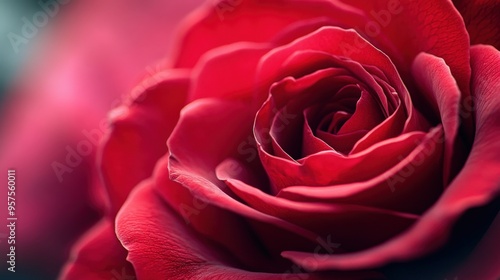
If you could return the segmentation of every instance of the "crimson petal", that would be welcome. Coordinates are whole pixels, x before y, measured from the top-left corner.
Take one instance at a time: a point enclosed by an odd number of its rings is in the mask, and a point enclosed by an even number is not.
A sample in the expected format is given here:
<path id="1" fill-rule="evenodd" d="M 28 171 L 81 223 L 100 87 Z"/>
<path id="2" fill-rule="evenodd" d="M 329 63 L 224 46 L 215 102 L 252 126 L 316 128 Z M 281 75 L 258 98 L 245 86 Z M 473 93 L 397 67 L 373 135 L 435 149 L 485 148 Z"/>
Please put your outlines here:
<path id="1" fill-rule="evenodd" d="M 111 205 L 111 214 L 115 215 L 127 197 L 129 192 L 142 180 L 147 178 L 151 175 L 156 162 L 161 156 L 167 152 L 166 141 L 177 122 L 180 110 L 185 105 L 189 83 L 188 73 L 177 71 L 158 72 L 143 81 L 133 92 L 134 99 L 131 104 L 125 105 L 113 112 L 111 129 L 105 139 L 105 143 L 102 149 L 100 168 L 105 185 L 107 189 Z"/>
<path id="2" fill-rule="evenodd" d="M 64 268 L 59 279 L 76 280 L 85 280 L 89 279 L 102 280 L 107 280 L 116 278 L 126 280 L 132 280 L 136 279 L 133 267 L 126 259 L 128 253 L 119 242 L 115 233 L 112 221 L 105 219 L 93 227 L 75 246 L 69 261 Z"/>
<path id="3" fill-rule="evenodd" d="M 315 269 L 355 269 L 379 266 L 395 261 L 403 261 L 413 259 L 435 250 L 445 242 L 456 220 L 469 209 L 487 204 L 500 195 L 500 159 L 497 154 L 500 149 L 500 113 L 497 109 L 500 105 L 500 99 L 496 97 L 500 89 L 500 74 L 497 70 L 500 66 L 500 53 L 492 47 L 479 45 L 471 47 L 472 83 L 473 94 L 475 98 L 477 113 L 476 117 L 477 127 L 473 148 L 463 169 L 436 203 L 410 230 L 380 246 L 358 253 L 348 254 L 340 256 L 326 256 L 322 262 L 315 265 Z M 284 252 L 283 255 L 299 265 L 307 266 L 306 258 L 311 256 L 309 254 L 300 252 Z"/>

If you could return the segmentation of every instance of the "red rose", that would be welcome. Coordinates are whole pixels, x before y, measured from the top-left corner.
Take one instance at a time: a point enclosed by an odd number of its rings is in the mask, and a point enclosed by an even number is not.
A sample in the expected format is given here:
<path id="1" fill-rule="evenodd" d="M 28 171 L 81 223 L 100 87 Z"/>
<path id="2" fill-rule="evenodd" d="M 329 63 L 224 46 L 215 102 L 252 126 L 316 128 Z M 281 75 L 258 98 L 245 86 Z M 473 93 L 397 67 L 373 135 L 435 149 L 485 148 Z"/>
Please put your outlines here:
<path id="1" fill-rule="evenodd" d="M 102 149 L 101 171 L 110 199 L 109 215 L 77 246 L 75 263 L 69 263 L 62 279 L 108 279 L 116 276 L 144 279 L 334 279 L 425 278 L 494 279 L 500 275 L 496 253 L 485 253 L 485 248 L 500 248 L 490 233 L 481 238 L 490 223 L 492 232 L 498 232 L 498 225 L 491 223 L 498 210 L 500 183 L 500 100 L 496 95 L 500 90 L 500 54 L 497 49 L 500 35 L 496 27 L 480 28 L 478 24 L 491 24 L 497 17 L 489 15 L 481 22 L 479 4 L 470 6 L 463 18 L 450 1 L 305 1 L 295 0 L 257 1 L 243 0 L 208 3 L 190 17 L 173 58 L 158 65 L 158 72 L 145 78 L 132 94 L 136 98 L 112 114 L 113 126 Z M 468 247 L 457 240 L 473 237 L 478 240 Z M 449 263 L 431 267 L 430 263 L 444 257 Z M 477 255 L 486 265 L 477 272 Z M 460 229 L 463 222 L 477 231 Z M 98 249 L 104 250 L 102 258 L 94 258 Z M 479 251 L 470 253 L 476 243 Z"/>

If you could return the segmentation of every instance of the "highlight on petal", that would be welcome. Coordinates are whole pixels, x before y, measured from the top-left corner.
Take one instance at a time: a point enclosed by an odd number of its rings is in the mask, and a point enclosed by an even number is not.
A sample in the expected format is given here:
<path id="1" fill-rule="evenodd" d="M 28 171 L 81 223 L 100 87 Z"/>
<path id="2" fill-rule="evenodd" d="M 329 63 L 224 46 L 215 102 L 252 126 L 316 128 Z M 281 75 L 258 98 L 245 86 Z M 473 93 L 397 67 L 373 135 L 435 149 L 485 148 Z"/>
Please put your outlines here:
<path id="1" fill-rule="evenodd" d="M 421 53 L 416 58 L 414 62 L 412 71 L 415 78 L 419 81 L 418 86 L 422 89 L 421 93 L 429 100 L 429 103 L 440 117 L 440 121 L 443 125 L 445 142 L 443 179 L 446 186 L 455 174 L 452 174 L 452 164 L 461 166 L 462 156 L 463 151 L 459 148 L 465 149 L 463 147 L 454 145 L 458 140 L 457 136 L 460 123 L 461 112 L 460 107 L 461 93 L 456 82 L 444 60 L 426 53 Z"/>

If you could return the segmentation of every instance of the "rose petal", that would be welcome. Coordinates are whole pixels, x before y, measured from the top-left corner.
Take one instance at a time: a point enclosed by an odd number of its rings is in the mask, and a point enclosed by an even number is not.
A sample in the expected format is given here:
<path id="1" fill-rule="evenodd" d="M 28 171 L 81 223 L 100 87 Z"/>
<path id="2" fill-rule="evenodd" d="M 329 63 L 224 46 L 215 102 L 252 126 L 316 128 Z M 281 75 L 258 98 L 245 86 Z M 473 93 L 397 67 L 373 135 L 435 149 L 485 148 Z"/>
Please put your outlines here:
<path id="1" fill-rule="evenodd" d="M 358 141 L 355 144 L 350 152 L 353 155 L 357 153 L 361 152 L 376 144 L 388 139 L 396 137 L 404 132 L 405 123 L 408 123 L 405 117 L 405 109 L 403 108 L 403 104 L 399 103 L 394 113 L 380 123 L 374 128 L 367 133 Z"/>
<path id="2" fill-rule="evenodd" d="M 409 155 L 418 145 L 427 145 L 424 150 L 426 151 L 424 155 L 417 154 L 419 165 L 423 157 L 426 160 L 430 157 L 425 154 L 433 156 L 440 150 L 437 140 L 429 142 L 428 140 L 424 140 L 426 133 L 418 132 L 414 132 L 380 142 L 362 152 L 347 157 L 331 151 L 327 151 L 318 153 L 299 160 L 295 162 L 268 154 L 259 147 L 259 153 L 262 163 L 268 174 L 276 192 L 286 187 L 299 185 L 308 186 L 325 186 L 339 184 L 345 184 L 368 180 L 374 177 L 382 174 L 387 170 L 396 165 L 403 159 Z M 434 132 L 431 138 L 437 137 L 435 132 Z M 410 170 L 415 168 L 411 165 Z M 395 173 L 400 172 L 397 169 Z"/>
<path id="3" fill-rule="evenodd" d="M 128 259 L 134 266 L 138 279 L 257 279 L 268 280 L 289 279 L 301 279 L 324 280 L 328 279 L 353 280 L 361 278 L 381 279 L 381 275 L 371 272 L 335 273 L 324 275 L 309 274 L 297 267 L 292 267 L 283 273 L 274 274 L 249 271 L 235 260 L 233 256 L 188 227 L 162 200 L 154 190 L 151 181 L 145 181 L 132 192 L 129 198 L 117 216 L 117 232 L 120 240 L 129 252 Z M 291 272 L 299 272 L 299 274 L 291 274 Z"/>
<path id="4" fill-rule="evenodd" d="M 327 133 L 320 131 L 317 133 L 319 138 L 320 138 L 327 143 L 337 151 L 344 155 L 348 155 L 351 151 L 356 142 L 360 140 L 364 136 L 367 134 L 368 130 L 361 130 L 354 132 L 340 135 L 336 135 Z"/>
<path id="5" fill-rule="evenodd" d="M 184 188 L 188 188 L 192 194 L 200 199 L 220 208 L 230 211 L 259 222 L 281 228 L 309 240 L 314 240 L 314 235 L 310 232 L 280 219 L 259 212 L 245 205 L 231 197 L 231 193 L 226 191 L 225 184 L 216 178 L 215 173 L 216 166 L 225 159 L 229 157 L 243 158 L 244 154 L 238 152 L 240 147 L 245 144 L 251 131 L 252 117 L 249 113 L 250 109 L 246 103 L 211 99 L 201 99 L 190 104 L 183 109 L 179 122 L 168 141 L 168 145 L 170 153 L 169 168 L 171 179 L 181 184 Z M 219 125 L 224 122 L 224 126 Z"/>
<path id="6" fill-rule="evenodd" d="M 461 94 L 457 84 L 444 60 L 426 53 L 422 53 L 415 58 L 412 71 L 415 78 L 419 81 L 419 85 L 423 92 L 435 107 L 437 107 L 437 112 L 439 112 L 445 135 L 444 168 L 444 174 L 445 186 L 451 178 L 451 169 L 452 161 L 456 162 L 461 160 L 459 156 L 460 152 L 454 145 L 457 135 L 460 121 L 459 119 Z"/>
<path id="7" fill-rule="evenodd" d="M 246 1 L 226 1 L 208 2 L 191 16 L 185 23 L 184 30 L 179 39 L 174 67 L 192 67 L 204 53 L 217 47 L 237 42 L 269 42 L 289 26 L 298 22 L 327 16 L 336 23 L 345 22 L 354 16 L 359 16 L 359 11 L 337 1 L 333 3 L 329 1 L 309 1 L 285 0 L 270 1 L 250 0 Z M 299 31 L 296 36 L 303 35 Z M 291 31 L 285 30 L 288 35 Z"/>
<path id="8" fill-rule="evenodd" d="M 305 156 L 323 151 L 331 150 L 333 148 L 325 142 L 325 141 L 315 136 L 310 126 L 308 121 L 304 122 L 303 132 L 302 139 L 303 137 L 302 150 L 302 156 Z M 308 120 L 307 109 L 304 113 L 304 119 Z"/>
<path id="9" fill-rule="evenodd" d="M 360 250 L 379 243 L 395 235 L 413 223 L 418 216 L 399 212 L 348 204 L 323 203 L 295 202 L 267 194 L 256 188 L 241 181 L 238 173 L 235 177 L 232 171 L 235 167 L 243 168 L 238 161 L 229 159 L 217 166 L 217 175 L 219 179 L 224 180 L 234 193 L 253 208 L 264 213 L 284 219 L 311 230 L 323 237 L 330 236 L 337 242 L 341 244 L 343 252 L 348 251 Z M 381 224 L 392 226 L 380 227 Z M 370 236 L 365 235 L 369 230 Z"/>
<path id="10" fill-rule="evenodd" d="M 155 174 L 154 188 L 170 207 L 174 211 L 184 219 L 185 225 L 194 229 L 208 239 L 218 244 L 230 253 L 237 260 L 243 264 L 248 268 L 256 269 L 265 267 L 274 262 L 261 247 L 259 242 L 252 233 L 252 229 L 241 216 L 235 214 L 215 206 L 209 202 L 197 197 L 190 189 L 170 180 L 168 172 L 168 157 L 164 157 L 158 163 Z M 239 238 L 232 238 L 237 235 Z M 219 230 L 224 227 L 223 231 Z"/>
<path id="11" fill-rule="evenodd" d="M 219 97 L 233 99 L 250 99 L 254 90 L 256 87 L 254 78 L 258 62 L 263 55 L 269 51 L 270 47 L 268 44 L 247 43 L 243 42 L 220 47 L 210 51 L 203 56 L 200 61 L 194 69 L 193 74 L 194 79 L 189 98 L 190 101 L 208 97 L 215 98 Z"/>
<path id="12" fill-rule="evenodd" d="M 337 1 L 281 1 L 263 2 L 255 0 L 228 2 L 222 1 L 215 4 L 208 3 L 198 11 L 186 22 L 179 46 L 176 67 L 192 67 L 204 52 L 219 46 L 241 41 L 258 42 L 268 42 L 280 31 L 294 23 L 326 17 L 333 21 L 334 25 L 346 28 L 354 28 L 364 34 L 395 61 L 403 72 L 409 74 L 410 66 L 415 56 L 424 51 L 445 59 L 455 77 L 459 80 L 462 91 L 467 93 L 470 76 L 469 57 L 469 39 L 462 19 L 450 1 L 421 1 L 401 0 L 365 1 L 361 0 L 344 3 Z M 359 41 L 348 48 L 349 52 L 359 52 L 365 43 Z M 374 32 L 374 26 L 378 26 L 378 32 Z"/>
<path id="13" fill-rule="evenodd" d="M 488 44 L 493 46 L 498 49 L 500 49 L 500 1 L 496 0 L 471 0 L 467 1 L 461 0 L 454 0 L 453 2 L 458 10 L 463 16 L 470 38 L 471 44 Z"/>
<path id="14" fill-rule="evenodd" d="M 295 71 L 294 67 L 304 67 L 304 63 L 297 65 L 288 66 L 290 69 L 281 69 L 283 64 L 296 52 L 305 50 L 325 53 L 337 57 L 346 57 L 361 65 L 370 65 L 378 67 L 382 72 L 386 74 L 391 85 L 396 86 L 397 91 L 402 94 L 407 92 L 395 68 L 390 59 L 362 38 L 354 30 L 347 30 L 336 27 L 322 27 L 314 32 L 298 39 L 289 44 L 274 49 L 263 57 L 259 66 L 257 80 L 260 81 L 277 81 Z M 351 53 L 345 48 L 352 45 L 359 41 L 364 43 L 363 53 Z M 359 70 L 355 74 L 363 74 Z M 306 63 L 306 67 L 311 64 Z M 354 67 L 351 62 L 351 68 Z"/>
<path id="15" fill-rule="evenodd" d="M 287 61 L 289 57 L 297 51 L 304 50 L 310 50 L 318 52 L 324 52 L 336 57 L 346 57 L 352 60 L 347 64 L 351 66 L 348 68 L 353 71 L 358 75 L 362 74 L 362 65 L 374 66 L 380 69 L 387 77 L 389 84 L 394 87 L 401 100 L 402 100 L 408 115 L 405 126 L 405 131 L 408 132 L 417 129 L 426 130 L 428 126 L 423 118 L 413 107 L 410 96 L 395 67 L 389 58 L 379 50 L 363 39 L 357 33 L 352 30 L 346 30 L 335 27 L 324 27 L 287 45 L 273 49 L 262 58 L 257 74 L 257 80 L 259 84 L 268 84 L 286 77 L 299 69 L 282 69 L 282 65 Z M 354 46 L 362 41 L 362 52 L 351 52 L 345 48 Z M 264 102 L 267 98 L 268 92 L 262 91 L 257 98 L 260 102 Z M 293 68 L 300 66 L 302 67 L 305 65 L 297 65 Z"/>
<path id="16" fill-rule="evenodd" d="M 443 58 L 450 67 L 451 71 L 459 83 L 460 88 L 466 97 L 469 93 L 470 70 L 468 53 L 469 47 L 468 35 L 461 16 L 454 8 L 451 1 L 425 1 L 403 0 L 387 0 L 375 1 L 353 0 L 349 4 L 366 12 L 366 22 L 357 26 L 385 52 L 399 66 L 398 68 L 404 75 L 409 74 L 413 60 L 421 52 L 426 52 L 434 55 Z M 373 32 L 375 24 L 379 26 L 379 32 Z M 394 48 L 388 48 L 391 44 Z"/>
<path id="17" fill-rule="evenodd" d="M 278 196 L 292 200 L 299 201 L 333 202 L 358 204 L 413 213 L 422 213 L 436 200 L 442 190 L 442 174 L 441 170 L 442 144 L 442 127 L 436 127 L 423 137 L 421 132 L 402 135 L 389 142 L 392 146 L 384 146 L 380 144 L 372 148 L 372 155 L 366 153 L 367 169 L 356 166 L 349 168 L 349 162 L 342 163 L 336 170 L 342 169 L 341 175 L 346 177 L 345 181 L 351 178 L 359 179 L 351 182 L 320 186 L 302 185 L 292 185 L 281 190 Z M 372 177 L 364 177 L 368 174 L 374 173 L 373 163 L 387 167 Z M 322 164 L 323 171 L 329 163 L 317 158 L 316 168 Z M 413 149 L 409 143 L 417 144 Z M 391 159 L 395 159 L 395 162 L 385 161 Z M 377 156 L 378 152 L 385 154 Z M 408 147 L 411 151 L 405 151 Z M 346 168 L 345 172 L 342 168 Z"/>
<path id="18" fill-rule="evenodd" d="M 361 90 L 361 96 L 356 105 L 356 109 L 354 113 L 350 119 L 343 125 L 338 134 L 352 133 L 361 130 L 369 130 L 373 128 L 385 119 L 381 111 L 377 101 L 373 99 L 373 96 L 365 90 Z"/>
<path id="19" fill-rule="evenodd" d="M 349 269 L 368 268 L 383 265 L 393 261 L 403 261 L 417 258 L 436 249 L 445 242 L 456 220 L 469 209 L 487 204 L 500 195 L 500 158 L 497 153 L 500 149 L 500 111 L 496 109 L 500 106 L 500 99 L 496 97 L 500 89 L 500 74 L 497 70 L 500 66 L 500 53 L 491 46 L 473 46 L 471 50 L 472 74 L 472 89 L 476 102 L 477 116 L 476 114 L 477 129 L 472 150 L 464 167 L 435 205 L 423 215 L 421 219 L 410 230 L 380 246 L 358 253 L 325 257 L 324 261 L 315 265 L 315 269 L 334 269 L 338 268 Z M 307 265 L 304 258 L 309 257 L 309 254 L 297 252 L 286 252 L 282 254 L 300 265 Z"/>
<path id="20" fill-rule="evenodd" d="M 256 121 L 254 130 L 257 138 L 258 143 L 264 146 L 272 145 L 275 155 L 291 159 L 296 158 L 300 158 L 301 151 L 300 150 L 301 144 L 299 139 L 304 121 L 302 112 L 306 107 L 316 103 L 329 103 L 329 101 L 323 101 L 337 97 L 336 92 L 340 91 L 344 84 L 356 83 L 356 78 L 337 74 L 344 72 L 334 68 L 327 68 L 302 77 L 297 80 L 291 77 L 274 84 L 270 89 L 271 97 L 267 102 L 273 103 L 273 106 L 263 106 L 256 116 Z M 263 138 L 268 131 L 271 139 L 271 143 L 263 142 Z M 266 115 L 274 115 L 272 121 L 266 122 Z M 331 101 L 332 105 L 336 105 L 340 103 Z M 271 112 L 265 111 L 271 108 Z"/>
<path id="21" fill-rule="evenodd" d="M 89 279 L 104 280 L 115 279 L 132 280 L 136 279 L 133 267 L 126 259 L 127 252 L 123 247 L 118 240 L 114 230 L 114 224 L 110 221 L 105 219 L 100 222 L 82 238 L 74 248 L 70 259 L 64 268 L 59 279 L 78 280 L 84 280 Z"/>
<path id="22" fill-rule="evenodd" d="M 134 266 L 139 279 L 183 279 L 195 277 L 221 277 L 225 275 L 237 275 L 242 276 L 249 273 L 236 269 L 239 265 L 232 260 L 214 245 L 206 241 L 203 237 L 189 229 L 166 205 L 155 192 L 150 182 L 146 181 L 134 190 L 117 217 L 117 232 L 120 239 L 129 252 L 128 259 Z"/>
<path id="23" fill-rule="evenodd" d="M 474 250 L 473 253 L 456 272 L 456 275 L 461 279 L 473 279 L 473 278 L 489 280 L 497 280 L 500 276 L 500 243 L 498 237 L 500 234 L 500 215 L 499 213 L 488 230 Z"/>
<path id="24" fill-rule="evenodd" d="M 187 74 L 183 72 L 168 72 L 158 73 L 143 81 L 134 91 L 135 101 L 128 106 L 123 106 L 113 113 L 111 127 L 102 149 L 101 168 L 102 176 L 107 189 L 111 205 L 111 214 L 115 215 L 133 187 L 142 180 L 150 176 L 157 160 L 167 152 L 166 141 L 170 133 L 173 129 L 178 119 L 180 110 L 185 103 L 188 89 L 189 81 Z"/>

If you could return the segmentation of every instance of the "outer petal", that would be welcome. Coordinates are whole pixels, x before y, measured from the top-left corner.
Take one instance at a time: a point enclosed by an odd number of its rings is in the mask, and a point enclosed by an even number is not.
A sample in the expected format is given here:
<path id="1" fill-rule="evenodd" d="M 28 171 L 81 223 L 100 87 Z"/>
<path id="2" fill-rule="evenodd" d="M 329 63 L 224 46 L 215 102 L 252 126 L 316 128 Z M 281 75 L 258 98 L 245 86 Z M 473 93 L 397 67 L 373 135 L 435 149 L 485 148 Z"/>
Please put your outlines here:
<path id="1" fill-rule="evenodd" d="M 204 98 L 248 99 L 250 99 L 256 84 L 254 78 L 258 62 L 263 55 L 271 49 L 270 44 L 262 44 L 241 42 L 230 45 L 223 46 L 208 52 L 203 56 L 193 71 L 193 85 L 189 97 L 189 101 Z"/>
<path id="2" fill-rule="evenodd" d="M 122 107 L 113 112 L 111 130 L 107 137 L 102 151 L 101 166 L 102 176 L 108 191 L 111 207 L 111 213 L 115 215 L 133 187 L 142 180 L 150 176 L 157 160 L 167 152 L 166 141 L 178 120 L 180 110 L 185 104 L 188 90 L 189 80 L 186 73 L 180 72 L 160 72 L 146 79 L 131 93 L 136 99 L 130 105 Z"/>
<path id="3" fill-rule="evenodd" d="M 370 33 L 370 23 L 366 22 L 362 25 L 356 26 L 367 34 L 373 43 L 390 56 L 404 74 L 409 74 L 413 60 L 419 53 L 424 51 L 444 59 L 450 67 L 453 74 L 456 78 L 462 91 L 467 92 L 470 79 L 469 48 L 468 35 L 461 16 L 453 7 L 452 1 L 439 1 L 389 0 L 367 1 L 361 0 L 345 1 L 366 12 L 367 20 L 373 20 L 381 27 L 379 32 Z"/>
<path id="4" fill-rule="evenodd" d="M 334 276 L 323 276 L 311 274 L 289 274 L 289 272 L 274 274 L 247 271 L 234 261 L 234 257 L 219 247 L 191 229 L 165 204 L 152 187 L 151 181 L 146 181 L 132 192 L 129 199 L 124 205 L 117 217 L 117 231 L 120 239 L 129 252 L 128 258 L 133 264 L 139 279 L 239 279 L 291 279 L 309 279 L 314 280 L 325 279 L 379 279 L 376 274 L 363 272 L 352 275 L 344 273 Z"/>
<path id="5" fill-rule="evenodd" d="M 89 279 L 98 280 L 108 280 L 113 279 L 132 280 L 136 279 L 133 267 L 126 259 L 127 252 L 121 245 L 116 236 L 113 223 L 105 218 L 100 222 L 89 232 L 81 240 L 74 249 L 70 260 L 66 265 L 60 276 L 60 280 L 85 280 Z"/>
<path id="6" fill-rule="evenodd" d="M 241 41 L 260 42 L 268 42 L 280 31 L 298 21 L 323 17 L 332 19 L 331 24 L 346 28 L 353 28 L 364 34 L 367 39 L 388 54 L 404 74 L 409 74 L 411 64 L 418 53 L 424 51 L 445 59 L 459 83 L 461 90 L 468 96 L 468 88 L 470 77 L 469 54 L 469 38 L 461 16 L 454 8 L 450 1 L 379 0 L 375 1 L 331 1 L 276 0 L 270 1 L 248 0 L 246 1 L 220 1 L 215 5 L 210 1 L 187 21 L 184 32 L 179 43 L 177 61 L 173 64 L 177 67 L 192 67 L 205 52 L 216 47 Z M 349 52 L 359 52 L 365 43 L 359 41 L 349 47 Z"/>
<path id="7" fill-rule="evenodd" d="M 472 87 L 477 109 L 476 124 L 477 129 L 472 150 L 464 167 L 439 200 L 409 231 L 378 247 L 356 254 L 348 254 L 340 256 L 330 256 L 314 268 L 329 269 L 338 268 L 351 269 L 368 268 L 382 265 L 392 261 L 402 261 L 416 258 L 434 250 L 445 242 L 455 221 L 469 209 L 487 204 L 500 195 L 500 160 L 498 156 L 500 149 L 500 99 L 497 94 L 500 90 L 500 71 L 500 53 L 491 46 L 475 46 L 471 48 L 472 66 Z M 305 261 L 307 254 L 296 252 L 287 252 L 282 254 L 300 265 L 308 265 Z"/>
<path id="8" fill-rule="evenodd" d="M 469 37 L 462 18 L 453 6 L 452 1 L 404 0 L 381 0 L 375 1 L 353 0 L 348 3 L 367 12 L 366 22 L 359 22 L 355 25 L 357 30 L 364 33 L 368 40 L 385 53 L 392 59 L 409 88 L 418 83 L 410 74 L 414 58 L 422 51 L 444 59 L 456 80 L 462 93 L 462 106 L 466 108 L 470 98 L 470 71 Z M 468 137 L 473 134 L 473 119 L 470 115 L 463 118 L 464 128 Z M 419 100 L 418 96 L 414 96 L 418 109 L 425 110 L 427 104 Z M 377 31 L 373 26 L 381 27 Z M 352 51 L 359 51 L 355 47 Z"/>
<path id="9" fill-rule="evenodd" d="M 500 1 L 496 0 L 454 0 L 453 2 L 463 17 L 469 33 L 471 44 L 490 44 L 500 50 Z"/>
<path id="10" fill-rule="evenodd" d="M 260 0 L 248 0 L 243 1 L 214 1 L 209 1 L 186 21 L 185 30 L 181 36 L 177 51 L 177 59 L 174 64 L 175 67 L 192 67 L 205 52 L 220 46 L 237 42 L 270 42 L 276 35 L 289 26 L 302 20 L 313 19 L 327 16 L 333 19 L 335 23 L 346 21 L 361 12 L 337 1 L 331 1 L 315 0 L 311 1 L 283 0 L 264 1 Z"/>

